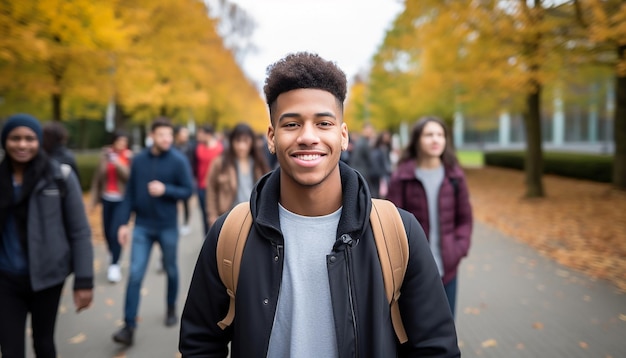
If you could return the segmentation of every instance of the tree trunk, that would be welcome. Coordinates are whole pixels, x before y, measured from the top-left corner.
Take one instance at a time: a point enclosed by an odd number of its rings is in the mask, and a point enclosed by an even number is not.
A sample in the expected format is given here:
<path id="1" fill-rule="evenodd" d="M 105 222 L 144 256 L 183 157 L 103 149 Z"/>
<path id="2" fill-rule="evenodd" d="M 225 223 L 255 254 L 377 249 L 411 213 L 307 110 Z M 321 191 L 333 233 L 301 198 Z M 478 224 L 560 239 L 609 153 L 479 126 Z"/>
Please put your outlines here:
<path id="1" fill-rule="evenodd" d="M 53 80 L 54 86 L 51 96 L 52 106 L 52 120 L 61 122 L 62 118 L 62 95 L 61 84 L 63 77 L 63 69 L 59 68 L 52 63 L 50 65 L 50 69 Z"/>
<path id="2" fill-rule="evenodd" d="M 544 192 L 542 180 L 543 165 L 540 109 L 541 85 L 535 82 L 536 92 L 527 94 L 527 112 L 524 119 L 526 134 L 526 152 L 525 163 L 526 185 L 527 190 L 526 197 L 533 198 L 544 196 Z"/>
<path id="3" fill-rule="evenodd" d="M 51 95 L 52 105 L 52 119 L 55 121 L 61 121 L 62 119 L 61 110 L 62 112 L 62 97 L 60 93 L 54 93 Z"/>
<path id="4" fill-rule="evenodd" d="M 78 144 L 81 150 L 82 149 L 86 149 L 88 146 L 89 141 L 89 137 L 87 133 L 87 119 L 83 118 L 79 119 L 79 129 L 80 141 Z"/>
<path id="5" fill-rule="evenodd" d="M 615 149 L 613 161 L 613 178 L 612 182 L 615 187 L 622 190 L 626 190 L 626 73 L 620 73 L 618 72 L 616 76 L 616 103 L 614 115 L 614 143 Z M 626 61 L 626 45 L 623 45 L 618 48 L 618 54 L 620 61 Z"/>

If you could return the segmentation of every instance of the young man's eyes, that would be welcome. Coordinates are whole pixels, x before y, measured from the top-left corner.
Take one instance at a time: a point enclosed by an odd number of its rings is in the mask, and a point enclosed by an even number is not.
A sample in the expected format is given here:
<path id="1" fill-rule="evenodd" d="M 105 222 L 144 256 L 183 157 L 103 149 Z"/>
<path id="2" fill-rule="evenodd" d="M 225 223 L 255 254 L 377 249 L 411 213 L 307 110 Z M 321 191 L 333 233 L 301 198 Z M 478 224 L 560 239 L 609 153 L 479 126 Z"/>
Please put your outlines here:
<path id="1" fill-rule="evenodd" d="M 316 123 L 316 126 L 325 128 L 334 126 L 334 123 L 330 121 L 321 121 Z M 288 128 L 294 128 L 301 127 L 302 125 L 302 123 L 296 122 L 288 122 L 283 124 L 283 127 Z"/>

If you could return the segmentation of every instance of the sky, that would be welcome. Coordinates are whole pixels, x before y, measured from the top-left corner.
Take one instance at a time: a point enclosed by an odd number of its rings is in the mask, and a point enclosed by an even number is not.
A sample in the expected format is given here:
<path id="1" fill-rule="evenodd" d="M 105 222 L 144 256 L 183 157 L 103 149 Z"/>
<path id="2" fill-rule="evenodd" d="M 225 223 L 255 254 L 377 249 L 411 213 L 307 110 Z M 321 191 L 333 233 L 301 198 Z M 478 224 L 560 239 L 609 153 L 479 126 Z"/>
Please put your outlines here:
<path id="1" fill-rule="evenodd" d="M 399 0 L 231 0 L 246 11 L 257 24 L 251 39 L 257 50 L 245 55 L 242 66 L 246 74 L 261 88 L 264 81 L 266 67 L 289 53 L 304 51 L 313 52 L 328 60 L 335 62 L 346 74 L 349 81 L 357 74 L 369 67 L 370 60 L 383 40 L 387 29 L 391 27 L 393 20 L 403 10 L 404 2 Z"/>

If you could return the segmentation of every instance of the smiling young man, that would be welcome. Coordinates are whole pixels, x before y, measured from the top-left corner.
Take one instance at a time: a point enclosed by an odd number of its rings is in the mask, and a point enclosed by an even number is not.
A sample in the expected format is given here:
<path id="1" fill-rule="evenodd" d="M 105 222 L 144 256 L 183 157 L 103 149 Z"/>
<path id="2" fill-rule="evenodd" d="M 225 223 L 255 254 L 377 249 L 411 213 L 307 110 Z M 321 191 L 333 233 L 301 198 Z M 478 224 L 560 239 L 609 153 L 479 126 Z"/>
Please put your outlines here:
<path id="1" fill-rule="evenodd" d="M 341 153 L 348 146 L 348 129 L 343 120 L 343 103 L 346 93 L 346 76 L 335 64 L 310 53 L 291 54 L 270 66 L 264 88 L 271 121 L 268 131 L 268 148 L 278 159 L 280 167 L 258 181 L 249 200 L 253 223 L 242 257 L 236 299 L 236 313 L 233 323 L 223 331 L 217 324 L 228 314 L 229 297 L 219 277 L 216 259 L 217 240 L 226 216 L 220 217 L 212 227 L 199 256 L 182 316 L 179 348 L 184 357 L 226 357 L 231 342 L 231 357 L 459 357 L 454 324 L 437 270 L 422 229 L 416 219 L 406 211 L 400 211 L 409 241 L 410 257 L 399 303 L 409 342 L 400 344 L 394 332 L 375 241 L 370 224 L 371 198 L 365 180 L 354 170 L 339 161 Z"/>

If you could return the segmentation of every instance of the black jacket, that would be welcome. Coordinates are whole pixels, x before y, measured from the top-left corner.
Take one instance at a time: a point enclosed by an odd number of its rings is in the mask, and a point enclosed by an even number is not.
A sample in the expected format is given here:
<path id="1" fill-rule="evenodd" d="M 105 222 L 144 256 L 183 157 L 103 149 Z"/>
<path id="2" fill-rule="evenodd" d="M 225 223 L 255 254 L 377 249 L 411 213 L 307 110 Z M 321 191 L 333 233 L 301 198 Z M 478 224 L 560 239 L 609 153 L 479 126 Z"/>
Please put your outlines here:
<path id="1" fill-rule="evenodd" d="M 371 202 L 366 182 L 351 168 L 341 162 L 340 167 L 343 191 L 343 208 L 337 231 L 337 241 L 333 250 L 327 257 L 327 262 L 339 352 L 340 357 L 459 357 L 455 327 L 439 275 L 423 231 L 416 219 L 406 211 L 400 210 L 409 239 L 410 258 L 399 302 L 409 342 L 400 346 L 393 329 L 375 242 L 369 222 Z M 223 332 L 216 323 L 224 318 L 228 309 L 229 298 L 218 274 L 216 260 L 216 244 L 225 216 L 220 217 L 211 229 L 200 253 L 182 316 L 179 347 L 184 357 L 227 357 L 228 344 L 231 340 L 232 357 L 266 357 L 281 283 L 283 260 L 283 238 L 280 230 L 278 208 L 280 169 L 276 169 L 258 182 L 251 196 L 251 210 L 254 222 L 243 256 L 236 299 L 236 314 L 233 324 Z"/>

